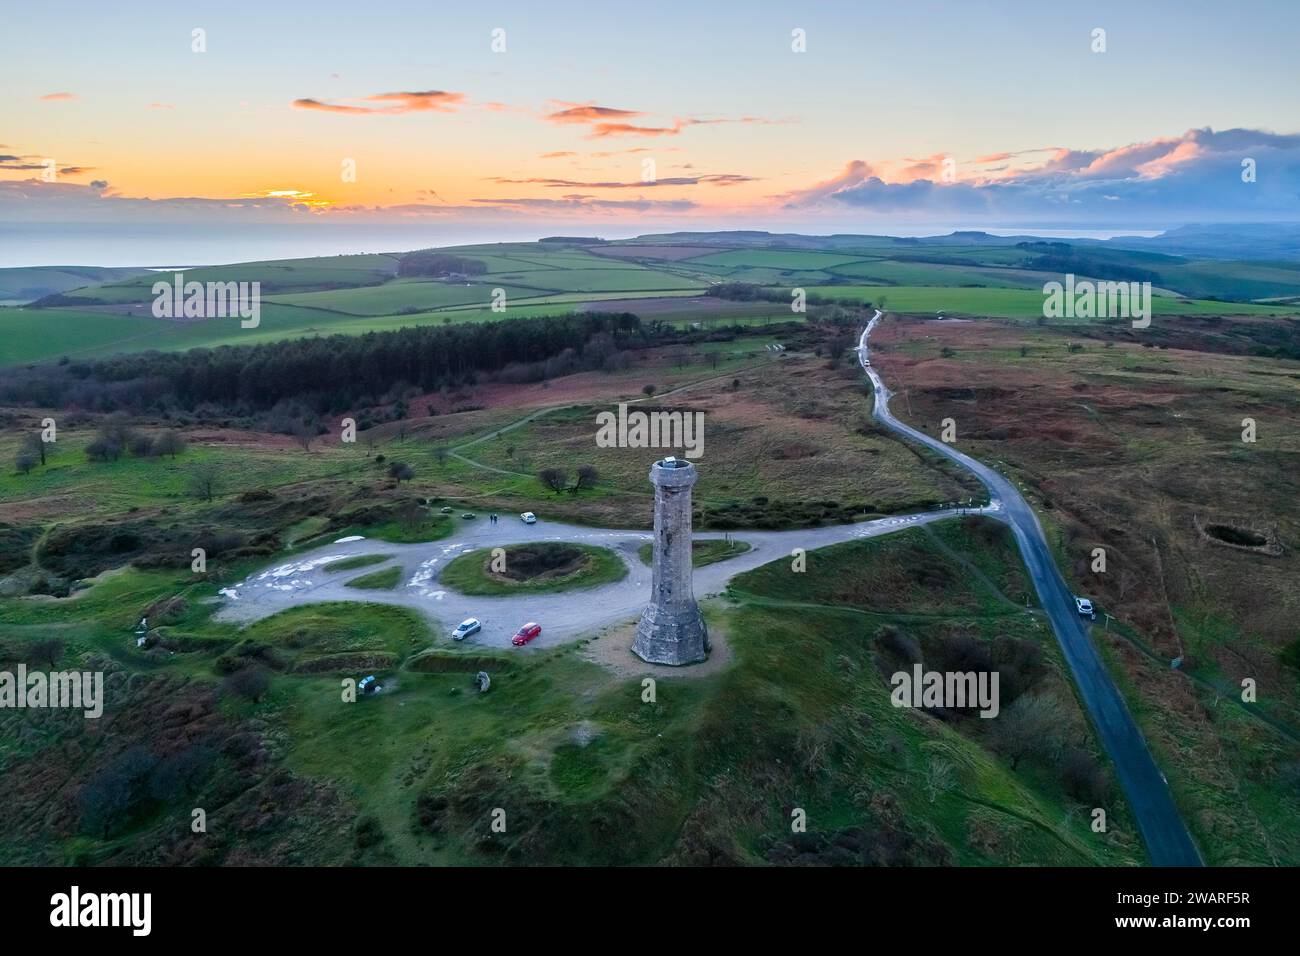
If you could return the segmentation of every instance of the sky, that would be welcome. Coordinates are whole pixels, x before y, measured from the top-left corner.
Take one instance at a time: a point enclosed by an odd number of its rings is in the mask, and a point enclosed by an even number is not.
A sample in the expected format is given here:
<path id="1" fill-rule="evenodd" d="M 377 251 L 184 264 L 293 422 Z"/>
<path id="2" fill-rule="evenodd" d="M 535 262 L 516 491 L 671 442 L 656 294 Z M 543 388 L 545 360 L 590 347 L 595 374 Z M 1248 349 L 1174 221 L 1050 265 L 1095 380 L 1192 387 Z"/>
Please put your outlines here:
<path id="1" fill-rule="evenodd" d="M 0 23 L 0 264 L 229 261 L 283 246 L 304 254 L 572 234 L 619 236 L 676 229 L 745 228 L 777 231 L 918 234 L 969 228 L 1087 234 L 1158 230 L 1192 222 L 1300 221 L 1300 67 L 1295 52 L 1300 5 L 1293 2 L 870 2 L 443 3 L 334 1 L 19 4 L 3 0 Z"/>

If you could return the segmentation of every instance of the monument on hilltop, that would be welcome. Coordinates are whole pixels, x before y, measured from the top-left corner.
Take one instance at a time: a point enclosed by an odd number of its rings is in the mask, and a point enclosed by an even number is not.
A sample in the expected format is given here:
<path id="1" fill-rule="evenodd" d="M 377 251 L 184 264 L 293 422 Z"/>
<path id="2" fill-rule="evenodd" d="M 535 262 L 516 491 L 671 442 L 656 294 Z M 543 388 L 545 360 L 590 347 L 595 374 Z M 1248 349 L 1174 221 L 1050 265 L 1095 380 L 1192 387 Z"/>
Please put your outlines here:
<path id="1" fill-rule="evenodd" d="M 666 457 L 651 466 L 649 477 L 655 488 L 652 594 L 650 602 L 639 619 L 632 650 L 646 662 L 671 665 L 683 665 L 705 661 L 710 649 L 706 627 L 694 597 L 692 586 L 692 488 L 698 477 L 695 467 L 685 459 Z"/>

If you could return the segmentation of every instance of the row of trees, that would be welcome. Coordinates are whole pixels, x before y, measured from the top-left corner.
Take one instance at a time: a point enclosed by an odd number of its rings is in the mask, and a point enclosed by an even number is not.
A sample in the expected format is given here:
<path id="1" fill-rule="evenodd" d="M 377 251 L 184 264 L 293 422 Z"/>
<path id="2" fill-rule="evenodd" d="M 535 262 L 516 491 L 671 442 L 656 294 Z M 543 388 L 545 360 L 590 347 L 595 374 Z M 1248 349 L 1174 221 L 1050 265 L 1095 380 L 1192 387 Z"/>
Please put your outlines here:
<path id="1" fill-rule="evenodd" d="M 776 302 L 787 304 L 792 303 L 792 288 L 762 286 L 749 283 L 731 282 L 711 285 L 706 291 L 706 295 L 727 300 L 751 302 L 755 301 Z M 804 300 L 808 305 L 833 305 L 837 300 L 814 293 L 805 293 Z"/>
<path id="2" fill-rule="evenodd" d="M 85 449 L 88 459 L 96 461 L 115 461 L 128 453 L 136 457 L 175 457 L 185 451 L 188 442 L 179 431 L 169 430 L 153 435 L 132 428 L 124 416 L 114 415 L 105 421 Z M 27 474 L 38 466 L 46 466 L 50 448 L 38 433 L 33 432 L 23 436 L 14 460 L 17 473 Z"/>
<path id="3" fill-rule="evenodd" d="M 615 350 L 646 345 L 648 337 L 633 314 L 583 313 L 563 316 L 441 326 L 425 326 L 353 336 L 342 335 L 167 353 L 152 352 L 15 369 L 0 385 L 0 401 L 101 411 L 170 407 L 192 410 L 204 406 L 234 414 L 260 413 L 294 400 L 317 415 L 357 407 L 364 398 L 385 394 L 395 382 L 406 382 L 425 393 L 475 380 L 476 375 L 542 363 L 568 352 L 567 371 L 584 368 Z M 588 356 L 586 346 L 600 335 L 603 345 Z"/>
<path id="4" fill-rule="evenodd" d="M 171 430 L 152 435 L 132 427 L 124 416 L 112 415 L 102 423 L 95 436 L 85 449 L 88 459 L 99 461 L 115 461 L 127 453 L 140 458 L 164 456 L 174 458 L 185 451 L 187 444 L 185 437 L 179 431 Z"/>

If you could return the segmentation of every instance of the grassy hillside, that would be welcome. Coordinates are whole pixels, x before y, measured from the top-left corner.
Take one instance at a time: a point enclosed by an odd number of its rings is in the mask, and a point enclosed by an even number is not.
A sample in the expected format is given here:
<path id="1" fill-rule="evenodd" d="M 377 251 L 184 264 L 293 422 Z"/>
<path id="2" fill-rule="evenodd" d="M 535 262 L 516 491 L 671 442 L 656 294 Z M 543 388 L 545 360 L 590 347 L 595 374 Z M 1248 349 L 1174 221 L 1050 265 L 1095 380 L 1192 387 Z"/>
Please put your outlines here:
<path id="1" fill-rule="evenodd" d="M 188 573 L 130 571 L 105 578 L 73 601 L 0 603 L 4 661 L 21 660 L 41 639 L 58 638 L 57 663 L 108 669 L 109 705 L 97 727 L 47 711 L 7 711 L 0 741 L 0 859 L 7 863 L 402 863 L 578 863 L 1130 864 L 1141 860 L 1140 844 L 1114 787 L 1099 777 L 1112 816 L 1108 834 L 1092 835 L 1075 783 L 1053 771 L 1050 747 L 1012 763 L 997 751 L 991 722 L 963 716 L 954 722 L 890 706 L 887 675 L 897 648 L 913 640 L 932 663 L 962 640 L 999 648 L 999 667 L 1014 668 L 1022 694 L 1050 697 L 1059 713 L 1061 753 L 1095 749 L 1040 626 L 991 591 L 1016 576 L 1009 539 L 993 530 L 957 527 L 909 535 L 911 569 L 875 542 L 857 542 L 817 567 L 820 574 L 856 576 L 863 565 L 914 572 L 910 593 L 933 605 L 942 589 L 968 610 L 919 622 L 832 592 L 821 608 L 784 606 L 792 598 L 810 597 L 766 568 L 741 581 L 741 602 L 706 607 L 713 633 L 730 647 L 731 664 L 706 676 L 659 674 L 656 703 L 643 703 L 641 682 L 593 663 L 610 635 L 529 656 L 459 648 L 400 607 L 330 604 L 285 611 L 242 632 L 209 619 L 215 582 L 194 583 Z M 339 677 L 374 672 L 385 688 L 378 696 L 343 703 Z M 129 629 L 141 610 L 165 602 L 149 646 L 137 649 Z M 990 572 L 984 584 L 944 551 L 958 545 Z M 194 805 L 208 809 L 208 838 L 192 840 L 187 823 Z M 493 675 L 491 692 L 478 695 L 470 677 L 484 668 Z M 806 811 L 807 833 L 791 832 L 794 808 Z M 505 808 L 505 833 L 491 830 L 494 808 Z"/>
<path id="2" fill-rule="evenodd" d="M 139 275 L 147 274 L 147 270 L 140 268 L 114 268 L 79 266 L 49 266 L 41 267 L 0 268 L 0 305 L 25 303 L 54 294 L 118 281 Z"/>

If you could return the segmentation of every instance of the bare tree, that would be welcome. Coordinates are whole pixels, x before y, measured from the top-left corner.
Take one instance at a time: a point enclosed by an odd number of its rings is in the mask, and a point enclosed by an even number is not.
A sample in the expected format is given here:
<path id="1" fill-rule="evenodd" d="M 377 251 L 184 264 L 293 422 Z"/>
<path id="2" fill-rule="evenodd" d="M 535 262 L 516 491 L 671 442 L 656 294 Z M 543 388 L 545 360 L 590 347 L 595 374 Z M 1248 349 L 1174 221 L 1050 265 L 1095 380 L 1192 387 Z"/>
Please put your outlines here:
<path id="1" fill-rule="evenodd" d="M 1025 695 L 1015 701 L 993 721 L 991 743 L 994 749 L 1009 760 L 1014 771 L 1022 758 L 1047 756 L 1060 747 L 1059 732 L 1059 707 L 1050 697 L 1042 695 Z"/>
<path id="2" fill-rule="evenodd" d="M 186 438 L 178 431 L 170 430 L 157 435 L 154 445 L 154 451 L 156 455 L 174 458 L 185 451 L 187 446 Z"/>
<path id="3" fill-rule="evenodd" d="M 221 493 L 224 485 L 224 473 L 220 466 L 214 461 L 201 461 L 194 464 L 190 469 L 187 481 L 187 487 L 190 494 L 202 500 L 210 502 Z"/>
<path id="4" fill-rule="evenodd" d="M 538 473 L 538 477 L 544 486 L 558 494 L 566 489 L 568 482 L 568 473 L 562 469 L 556 468 L 545 468 Z"/>
<path id="5" fill-rule="evenodd" d="M 317 436 L 317 427 L 314 422 L 303 420 L 293 427 L 292 434 L 299 444 L 303 447 L 305 451 L 309 451 L 312 443 Z"/>
<path id="6" fill-rule="evenodd" d="M 424 508 L 414 499 L 408 499 L 398 508 L 396 516 L 400 528 L 409 535 L 415 534 L 423 525 L 426 515 Z"/>
<path id="7" fill-rule="evenodd" d="M 575 494 L 579 491 L 595 487 L 599 479 L 599 472 L 593 465 L 581 465 L 577 470 L 575 482 L 571 490 Z"/>
<path id="8" fill-rule="evenodd" d="M 129 448 L 132 455 L 136 457 L 153 457 L 156 453 L 154 439 L 146 433 L 140 432 L 132 435 Z"/>
<path id="9" fill-rule="evenodd" d="M 85 448 L 85 453 L 90 460 L 117 461 L 131 445 L 138 440 L 138 433 L 131 427 L 129 416 L 121 412 L 110 415 L 101 422 L 95 437 Z"/>
<path id="10" fill-rule="evenodd" d="M 29 455 L 34 459 L 38 459 L 41 466 L 46 465 L 46 443 L 42 441 L 39 435 L 35 433 L 29 433 L 24 438 L 20 448 L 20 454 L 25 453 Z"/>
<path id="11" fill-rule="evenodd" d="M 408 464 L 398 461 L 394 461 L 389 465 L 388 472 L 389 477 L 393 478 L 398 485 L 404 480 L 408 481 L 412 479 L 415 473 L 413 468 Z"/>

